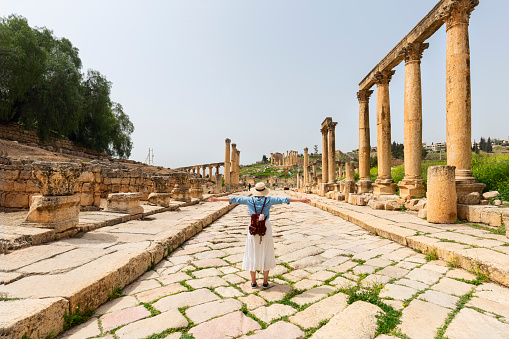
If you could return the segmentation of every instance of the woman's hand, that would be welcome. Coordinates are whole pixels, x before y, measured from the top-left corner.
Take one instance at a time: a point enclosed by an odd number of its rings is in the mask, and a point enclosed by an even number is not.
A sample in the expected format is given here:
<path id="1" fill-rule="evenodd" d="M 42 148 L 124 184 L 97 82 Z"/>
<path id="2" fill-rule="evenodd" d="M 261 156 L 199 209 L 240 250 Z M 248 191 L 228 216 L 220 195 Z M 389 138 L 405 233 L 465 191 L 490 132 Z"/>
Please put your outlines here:
<path id="1" fill-rule="evenodd" d="M 309 203 L 312 201 L 308 198 L 303 198 L 302 197 L 301 202 L 305 203 Z"/>
<path id="2" fill-rule="evenodd" d="M 220 201 L 214 196 L 211 197 L 207 200 L 210 202 L 215 202 Z"/>

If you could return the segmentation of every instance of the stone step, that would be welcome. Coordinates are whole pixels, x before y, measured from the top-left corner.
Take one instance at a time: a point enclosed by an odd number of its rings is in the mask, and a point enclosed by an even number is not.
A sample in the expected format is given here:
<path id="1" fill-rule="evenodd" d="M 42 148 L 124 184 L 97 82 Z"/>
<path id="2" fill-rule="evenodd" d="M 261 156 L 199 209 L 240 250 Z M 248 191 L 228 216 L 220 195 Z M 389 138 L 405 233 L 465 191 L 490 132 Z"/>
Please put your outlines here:
<path id="1" fill-rule="evenodd" d="M 62 331 L 64 321 L 63 314 L 78 310 L 95 309 L 107 300 L 109 295 L 117 288 L 122 288 L 132 282 L 143 274 L 186 240 L 199 232 L 205 227 L 235 207 L 226 203 L 209 203 L 183 207 L 177 212 L 159 213 L 146 220 L 132 220 L 117 225 L 107 226 L 82 234 L 81 237 L 59 240 L 47 245 L 34 246 L 2 255 L 0 277 L 5 283 L 0 286 L 0 294 L 5 300 L 0 303 L 0 336 L 6 335 L 10 338 L 22 338 L 25 333 L 31 338 L 44 338 L 52 333 L 56 335 Z"/>

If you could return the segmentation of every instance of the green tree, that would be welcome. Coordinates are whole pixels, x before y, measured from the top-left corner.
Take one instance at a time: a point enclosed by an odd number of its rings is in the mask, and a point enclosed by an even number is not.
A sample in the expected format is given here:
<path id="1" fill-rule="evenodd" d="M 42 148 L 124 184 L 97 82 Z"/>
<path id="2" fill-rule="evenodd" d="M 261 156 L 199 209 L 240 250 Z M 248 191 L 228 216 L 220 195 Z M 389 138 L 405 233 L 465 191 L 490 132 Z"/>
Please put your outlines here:
<path id="1" fill-rule="evenodd" d="M 393 142 L 391 146 L 391 153 L 393 158 L 398 159 L 404 159 L 404 145 L 396 142 Z"/>
<path id="2" fill-rule="evenodd" d="M 268 159 L 266 155 L 263 155 L 262 157 L 262 161 L 263 163 L 267 163 L 268 161 Z"/>

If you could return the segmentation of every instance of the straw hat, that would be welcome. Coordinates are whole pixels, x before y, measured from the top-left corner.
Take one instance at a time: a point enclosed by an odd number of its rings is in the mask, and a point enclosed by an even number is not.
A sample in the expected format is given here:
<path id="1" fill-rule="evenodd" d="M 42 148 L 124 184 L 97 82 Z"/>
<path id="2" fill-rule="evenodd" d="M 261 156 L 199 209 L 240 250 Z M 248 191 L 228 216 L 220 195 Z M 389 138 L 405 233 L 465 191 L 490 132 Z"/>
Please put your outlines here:
<path id="1" fill-rule="evenodd" d="M 260 182 L 259 182 L 251 189 L 252 195 L 258 197 L 267 196 L 269 192 L 269 190 L 265 185 L 264 183 Z"/>

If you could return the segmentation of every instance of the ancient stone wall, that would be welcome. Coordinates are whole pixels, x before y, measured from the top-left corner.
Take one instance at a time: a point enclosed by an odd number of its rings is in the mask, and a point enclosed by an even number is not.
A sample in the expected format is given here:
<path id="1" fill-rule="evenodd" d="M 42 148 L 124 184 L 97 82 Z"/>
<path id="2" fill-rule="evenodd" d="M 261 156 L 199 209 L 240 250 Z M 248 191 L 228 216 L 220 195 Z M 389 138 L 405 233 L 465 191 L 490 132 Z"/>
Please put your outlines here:
<path id="1" fill-rule="evenodd" d="M 106 198 L 109 193 L 130 192 L 139 192 L 143 193 L 143 200 L 147 200 L 149 194 L 153 192 L 153 183 L 151 180 L 152 173 L 143 172 L 140 168 L 132 169 L 122 164 L 103 161 L 92 160 L 92 161 L 78 163 L 81 167 L 81 173 L 74 190 L 75 194 L 79 194 L 81 199 L 80 206 L 99 206 L 101 198 Z M 28 208 L 30 199 L 34 195 L 40 195 L 40 189 L 38 185 L 38 180 L 32 175 L 32 161 L 24 159 L 19 160 L 7 158 L 0 158 L 0 207 L 13 208 Z"/>

